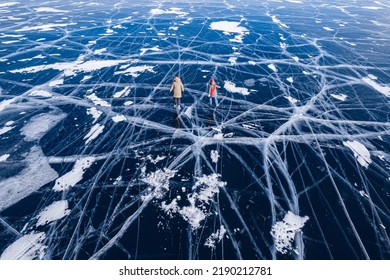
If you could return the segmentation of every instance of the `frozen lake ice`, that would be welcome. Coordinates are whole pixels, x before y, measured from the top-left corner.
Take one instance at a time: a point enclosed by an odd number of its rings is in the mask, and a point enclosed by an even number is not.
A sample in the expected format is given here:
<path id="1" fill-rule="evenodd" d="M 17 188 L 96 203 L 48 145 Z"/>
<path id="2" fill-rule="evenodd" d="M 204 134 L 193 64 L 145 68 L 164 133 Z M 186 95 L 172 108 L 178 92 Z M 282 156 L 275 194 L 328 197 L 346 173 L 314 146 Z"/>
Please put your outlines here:
<path id="1" fill-rule="evenodd" d="M 390 259 L 390 113 L 390 1 L 357 0 L 341 4 L 337 1 L 255 0 L 133 1 L 0 1 L 0 259 Z M 169 89 L 174 75 L 180 75 L 185 87 L 181 111 L 175 110 Z M 218 106 L 209 106 L 208 83 L 213 76 L 218 84 Z"/>

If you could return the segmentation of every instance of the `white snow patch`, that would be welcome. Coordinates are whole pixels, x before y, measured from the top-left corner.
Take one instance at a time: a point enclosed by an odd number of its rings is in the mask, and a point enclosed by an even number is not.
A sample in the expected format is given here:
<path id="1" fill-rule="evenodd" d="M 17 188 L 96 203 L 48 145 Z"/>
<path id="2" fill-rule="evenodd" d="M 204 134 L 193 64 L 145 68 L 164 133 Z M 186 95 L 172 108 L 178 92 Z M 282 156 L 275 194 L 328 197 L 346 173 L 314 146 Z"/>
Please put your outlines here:
<path id="1" fill-rule="evenodd" d="M 83 139 L 86 139 L 86 142 L 84 143 L 88 144 L 99 136 L 103 131 L 105 127 L 105 126 L 100 124 L 96 124 L 91 128 L 90 132 L 86 135 L 85 135 Z"/>
<path id="2" fill-rule="evenodd" d="M 125 87 L 123 90 L 117 92 L 114 94 L 114 98 L 118 98 L 126 96 L 130 95 L 129 94 L 131 89 L 130 86 Z"/>
<path id="3" fill-rule="evenodd" d="M 333 31 L 335 30 L 329 27 L 324 27 L 322 28 L 328 31 Z"/>
<path id="4" fill-rule="evenodd" d="M 4 162 L 7 161 L 7 160 L 10 156 L 10 154 L 5 154 L 1 156 L 0 157 L 0 162 Z"/>
<path id="5" fill-rule="evenodd" d="M 94 76 L 88 75 L 86 75 L 86 77 L 85 75 L 81 81 L 82 82 L 84 82 L 92 78 Z"/>
<path id="6" fill-rule="evenodd" d="M 45 90 L 41 90 L 37 89 L 39 90 L 32 90 L 31 93 L 27 94 L 30 96 L 47 97 L 52 97 L 53 94 L 50 92 Z"/>
<path id="7" fill-rule="evenodd" d="M 92 116 L 93 120 L 94 119 L 93 123 L 97 123 L 96 122 L 102 114 L 101 110 L 100 112 L 96 107 L 92 107 L 87 109 L 87 114 Z"/>
<path id="8" fill-rule="evenodd" d="M 21 134 L 25 136 L 25 141 L 33 141 L 41 139 L 43 136 L 55 126 L 67 116 L 67 114 L 63 113 L 58 114 L 54 112 L 50 113 L 43 113 L 35 116 L 31 118 L 30 122 L 27 123 L 21 130 Z"/>
<path id="9" fill-rule="evenodd" d="M 54 87 L 60 85 L 62 85 L 64 83 L 64 79 L 57 79 L 59 80 L 54 80 L 50 82 L 49 83 L 49 87 Z"/>
<path id="10" fill-rule="evenodd" d="M 300 100 L 298 100 L 290 96 L 284 96 L 284 98 L 286 98 L 290 103 L 295 104 Z"/>
<path id="11" fill-rule="evenodd" d="M 61 10 L 49 7 L 41 7 L 33 9 L 37 12 L 46 12 L 61 13 L 66 13 L 70 11 L 65 10 Z"/>
<path id="12" fill-rule="evenodd" d="M 275 243 L 276 250 L 283 254 L 287 254 L 288 250 L 292 250 L 292 243 L 294 240 L 297 233 L 300 232 L 306 221 L 310 218 L 306 216 L 301 217 L 292 213 L 292 212 L 288 211 L 283 220 L 275 223 L 272 227 L 271 231 L 271 235 L 273 236 Z"/>
<path id="13" fill-rule="evenodd" d="M 268 67 L 269 68 L 275 72 L 277 72 L 278 71 L 275 65 L 273 64 L 269 64 Z"/>
<path id="14" fill-rule="evenodd" d="M 122 115 L 117 115 L 113 117 L 112 116 L 112 120 L 116 123 L 124 121 L 126 121 L 126 117 Z"/>
<path id="15" fill-rule="evenodd" d="M 46 246 L 42 244 L 46 236 L 45 232 L 41 232 L 37 233 L 32 233 L 23 236 L 17 240 L 5 249 L 0 258 L 0 260 L 26 260 L 43 259 L 44 257 Z"/>
<path id="16" fill-rule="evenodd" d="M 143 65 L 141 66 L 136 66 L 130 67 L 127 69 L 123 71 L 119 71 L 114 73 L 114 75 L 122 74 L 127 76 L 129 75 L 135 78 L 139 76 L 142 73 L 146 72 L 157 73 L 153 70 L 155 66 L 151 66 Z"/>
<path id="17" fill-rule="evenodd" d="M 243 37 L 249 33 L 248 29 L 242 26 L 240 26 L 241 22 L 224 21 L 220 21 L 218 22 L 213 22 L 209 25 L 212 30 L 221 31 L 226 35 L 230 35 L 231 33 L 235 33 L 236 35 L 234 39 L 230 39 L 231 42 L 243 43 Z"/>
<path id="18" fill-rule="evenodd" d="M 300 58 L 299 60 L 299 57 L 295 56 L 292 56 L 292 57 L 295 62 L 299 62 Z"/>
<path id="19" fill-rule="evenodd" d="M 231 57 L 227 60 L 232 64 L 230 65 L 235 65 L 237 62 L 237 57 Z"/>
<path id="20" fill-rule="evenodd" d="M 343 142 L 343 145 L 349 148 L 353 151 L 354 156 L 358 161 L 360 165 L 366 168 L 368 168 L 369 164 L 373 163 L 372 162 L 370 155 L 370 153 L 366 147 L 361 143 L 357 141 L 347 141 Z"/>
<path id="21" fill-rule="evenodd" d="M 107 48 L 101 48 L 103 49 L 98 49 L 93 52 L 94 55 L 101 55 L 106 52 L 107 52 Z"/>
<path id="22" fill-rule="evenodd" d="M 281 27 L 288 28 L 290 27 L 280 21 L 275 15 L 272 15 L 271 17 L 273 22 L 280 26 Z"/>
<path id="23" fill-rule="evenodd" d="M 37 31 L 54 31 L 55 29 L 55 27 L 66 27 L 70 25 L 66 23 L 64 24 L 49 24 L 33 26 L 32 27 L 26 26 L 20 29 L 14 30 L 17 32 Z"/>
<path id="24" fill-rule="evenodd" d="M 86 98 L 90 99 L 95 105 L 105 107 L 110 107 L 111 105 L 111 104 L 104 100 L 98 97 L 97 97 L 95 93 L 92 94 L 88 95 L 87 94 Z"/>
<path id="25" fill-rule="evenodd" d="M 174 7 L 171 8 L 167 10 L 163 10 L 158 8 L 152 9 L 150 11 L 151 14 L 154 15 L 172 14 L 175 14 L 181 17 L 184 17 L 188 15 L 188 13 L 187 12 L 183 12 L 182 9 Z"/>
<path id="26" fill-rule="evenodd" d="M 287 78 L 287 81 L 291 83 L 295 82 L 294 81 L 292 77 L 288 77 L 290 78 Z"/>
<path id="27" fill-rule="evenodd" d="M 124 106 L 129 106 L 135 103 L 132 101 L 126 101 L 125 103 L 124 101 Z"/>
<path id="28" fill-rule="evenodd" d="M 143 196 L 142 195 L 142 200 L 145 201 L 150 201 L 156 198 L 157 199 L 161 199 L 169 189 L 169 180 L 174 177 L 177 171 L 169 170 L 171 169 L 164 168 L 164 170 L 158 170 L 154 172 L 147 175 L 143 175 L 142 181 L 147 184 L 152 188 L 150 193 Z"/>
<path id="29" fill-rule="evenodd" d="M 68 201 L 66 200 L 61 200 L 55 202 L 49 206 L 44 209 L 39 215 L 38 217 L 37 226 L 40 226 L 45 225 L 54 221 L 59 220 L 70 214 L 70 210 L 68 208 Z"/>
<path id="30" fill-rule="evenodd" d="M 247 88 L 239 87 L 236 86 L 233 82 L 229 81 L 225 81 L 224 84 L 224 88 L 228 91 L 234 93 L 239 93 L 245 95 L 249 95 L 250 92 L 249 91 Z"/>
<path id="31" fill-rule="evenodd" d="M 363 197 L 369 198 L 368 194 L 364 191 L 362 190 L 363 191 L 359 191 L 359 194 Z"/>
<path id="32" fill-rule="evenodd" d="M 50 167 L 48 160 L 44 155 L 40 147 L 33 146 L 22 163 L 26 167 L 15 176 L 0 181 L 0 212 L 5 209 L 21 200 L 39 189 L 46 184 L 52 181 L 58 177 L 57 172 Z"/>
<path id="33" fill-rule="evenodd" d="M 388 86 L 383 86 L 374 81 L 369 75 L 368 77 L 364 77 L 362 80 L 373 88 L 387 97 L 390 97 L 390 87 Z"/>
<path id="34" fill-rule="evenodd" d="M 336 99 L 341 101 L 345 101 L 347 99 L 347 95 L 343 94 L 338 95 L 334 94 L 330 94 L 332 97 Z"/>
<path id="35" fill-rule="evenodd" d="M 2 128 L 0 128 L 0 135 L 2 135 L 6 133 L 14 128 L 14 126 L 8 125 L 7 124 Z"/>
<path id="36" fill-rule="evenodd" d="M 0 8 L 12 6 L 19 4 L 21 3 L 19 2 L 10 2 L 6 3 L 2 3 L 0 4 Z"/>
<path id="37" fill-rule="evenodd" d="M 210 154 L 213 163 L 217 163 L 220 156 L 218 151 L 216 150 L 212 150 L 211 152 L 211 156 Z"/>
<path id="38" fill-rule="evenodd" d="M 0 112 L 2 111 L 8 106 L 16 100 L 16 97 L 10 99 L 4 100 L 1 102 L 0 103 Z"/>
<path id="39" fill-rule="evenodd" d="M 364 6 L 361 8 L 365 9 L 374 10 L 379 10 L 383 9 L 383 7 L 373 6 Z"/>
<path id="40" fill-rule="evenodd" d="M 148 155 L 147 158 L 151 163 L 156 164 L 161 161 L 165 159 L 167 157 L 165 156 L 160 156 L 158 155 L 154 160 L 151 155 Z"/>
<path id="41" fill-rule="evenodd" d="M 147 48 L 142 48 L 140 49 L 141 53 L 140 54 L 141 56 L 145 54 L 145 53 L 149 51 L 160 52 L 163 50 L 161 49 L 160 48 L 156 46 L 157 47 Z"/>
<path id="42" fill-rule="evenodd" d="M 210 248 L 214 248 L 217 246 L 214 244 L 221 242 L 224 237 L 226 232 L 227 232 L 223 225 L 221 225 L 219 230 L 216 231 L 218 232 L 213 233 L 207 238 L 205 244 L 203 245 Z"/>
<path id="43" fill-rule="evenodd" d="M 75 163 L 75 164 L 72 169 L 72 170 L 57 179 L 53 188 L 54 191 L 63 191 L 68 189 L 74 186 L 83 179 L 83 176 L 87 169 L 95 162 L 96 158 L 94 157 L 84 157 L 86 158 L 78 159 Z"/>

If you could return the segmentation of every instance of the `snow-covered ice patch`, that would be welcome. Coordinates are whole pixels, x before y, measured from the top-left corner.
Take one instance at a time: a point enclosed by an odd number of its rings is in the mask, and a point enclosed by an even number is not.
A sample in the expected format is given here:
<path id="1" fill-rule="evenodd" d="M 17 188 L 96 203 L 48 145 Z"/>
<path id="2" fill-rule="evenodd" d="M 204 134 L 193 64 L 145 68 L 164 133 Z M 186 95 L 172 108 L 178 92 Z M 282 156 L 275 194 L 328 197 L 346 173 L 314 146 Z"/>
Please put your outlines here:
<path id="1" fill-rule="evenodd" d="M 213 163 L 217 163 L 220 156 L 218 151 L 216 150 L 212 150 L 210 155 Z"/>
<path id="2" fill-rule="evenodd" d="M 50 167 L 48 160 L 44 155 L 40 147 L 33 146 L 22 163 L 26 167 L 16 175 L 12 177 L 0 181 L 0 211 L 14 204 L 41 188 L 41 187 L 54 180 L 58 177 L 57 172 Z"/>
<path id="3" fill-rule="evenodd" d="M 281 21 L 280 19 L 279 19 L 274 15 L 271 16 L 273 22 L 280 26 L 281 27 L 285 28 L 289 28 L 289 26 L 288 26 L 282 22 Z"/>
<path id="4" fill-rule="evenodd" d="M 88 144 L 99 136 L 103 131 L 105 127 L 104 125 L 99 124 L 95 124 L 90 130 L 88 134 L 84 136 L 84 138 L 83 139 L 87 141 L 84 143 Z"/>
<path id="5" fill-rule="evenodd" d="M 300 100 L 298 100 L 290 96 L 284 96 L 284 98 L 286 98 L 290 103 L 295 104 Z"/>
<path id="6" fill-rule="evenodd" d="M 369 76 L 368 77 L 364 77 L 362 80 L 373 88 L 387 97 L 390 97 L 390 87 L 388 86 L 383 86 L 379 84 L 373 79 Z"/>
<path id="7" fill-rule="evenodd" d="M 122 75 L 131 76 L 135 78 L 139 76 L 140 76 L 141 73 L 147 72 L 156 73 L 154 70 L 154 66 L 143 65 L 141 66 L 136 66 L 130 67 L 123 71 L 119 71 L 114 73 L 116 75 Z"/>
<path id="8" fill-rule="evenodd" d="M 214 248 L 216 247 L 216 243 L 219 243 L 224 237 L 227 231 L 223 225 L 220 226 L 220 229 L 217 230 L 217 232 L 213 233 L 207 238 L 205 244 L 203 245 L 210 248 Z"/>
<path id="9" fill-rule="evenodd" d="M 371 10 L 379 10 L 383 9 L 383 7 L 373 6 L 364 6 L 361 8 Z"/>
<path id="10" fill-rule="evenodd" d="M 293 83 L 294 81 L 292 77 L 288 77 L 287 80 L 288 82 Z"/>
<path id="11" fill-rule="evenodd" d="M 70 171 L 57 179 L 54 185 L 53 190 L 58 191 L 63 191 L 68 189 L 74 186 L 78 183 L 83 179 L 83 176 L 87 169 L 90 168 L 95 161 L 97 159 L 94 157 L 84 157 L 86 158 L 79 159 L 76 161 L 71 171 Z"/>
<path id="12" fill-rule="evenodd" d="M 288 251 L 293 249 L 292 244 L 294 240 L 297 233 L 300 232 L 306 221 L 310 218 L 306 216 L 301 217 L 292 213 L 292 212 L 288 211 L 283 220 L 275 223 L 272 227 L 271 231 L 271 235 L 273 236 L 275 243 L 276 250 L 282 253 L 282 254 L 286 254 Z"/>
<path id="13" fill-rule="evenodd" d="M 49 113 L 45 113 L 37 115 L 31 118 L 30 122 L 29 122 L 21 129 L 21 133 L 25 138 L 26 141 L 33 141 L 41 139 L 41 138 L 68 115 L 64 113 L 60 113 L 53 112 Z"/>
<path id="14" fill-rule="evenodd" d="M 345 101 L 347 99 L 347 95 L 343 94 L 338 95 L 334 94 L 330 94 L 332 97 L 336 99 L 341 101 Z"/>
<path id="15" fill-rule="evenodd" d="M 277 72 L 278 71 L 275 65 L 274 64 L 270 64 L 269 63 L 268 68 L 275 72 Z"/>
<path id="16" fill-rule="evenodd" d="M 354 156 L 358 161 L 360 165 L 366 168 L 368 168 L 369 164 L 373 163 L 372 162 L 371 158 L 370 153 L 366 147 L 361 143 L 357 141 L 347 141 L 343 142 L 343 145 L 349 148 L 353 151 Z"/>
<path id="17" fill-rule="evenodd" d="M 29 96 L 44 97 L 52 97 L 53 95 L 52 93 L 46 90 L 42 90 L 38 89 L 37 90 L 33 90 L 28 94 Z"/>
<path id="18" fill-rule="evenodd" d="M 110 107 L 111 105 L 111 104 L 104 100 L 98 97 L 97 97 L 95 93 L 93 93 L 91 94 L 86 96 L 86 98 L 90 99 L 95 105 L 105 107 Z"/>
<path id="19" fill-rule="evenodd" d="M 224 84 L 224 88 L 228 91 L 234 93 L 239 93 L 245 95 L 249 95 L 250 92 L 249 91 L 247 88 L 239 87 L 235 86 L 237 85 L 230 81 L 225 81 Z"/>
<path id="20" fill-rule="evenodd" d="M 43 231 L 38 233 L 31 233 L 23 236 L 17 240 L 5 249 L 0 258 L 0 260 L 29 260 L 40 259 L 38 260 L 44 259 L 45 252 L 46 246 L 42 243 L 46 237 L 46 235 Z"/>
<path id="21" fill-rule="evenodd" d="M 324 30 L 331 31 L 335 31 L 335 30 L 329 27 L 323 27 Z"/>
<path id="22" fill-rule="evenodd" d="M 47 7 L 38 7 L 40 8 L 35 8 L 33 9 L 37 12 L 57 13 L 66 13 L 70 11 L 65 10 L 60 10 L 55 8 Z"/>
<path id="23" fill-rule="evenodd" d="M 7 161 L 7 160 L 10 156 L 10 154 L 5 154 L 1 156 L 0 157 L 0 162 L 4 162 Z"/>
<path id="24" fill-rule="evenodd" d="M 56 80 L 50 81 L 49 83 L 49 87 L 54 87 L 60 85 L 62 85 L 64 83 L 64 79 L 58 79 Z"/>
<path id="25" fill-rule="evenodd" d="M 2 135 L 6 133 L 14 128 L 14 126 L 5 124 L 6 125 L 2 128 L 0 128 L 0 135 Z"/>
<path id="26" fill-rule="evenodd" d="M 94 120 L 93 123 L 95 123 L 99 118 L 102 114 L 102 112 L 97 109 L 98 108 L 92 107 L 87 109 L 87 115 L 91 115 Z"/>
<path id="27" fill-rule="evenodd" d="M 177 15 L 181 17 L 184 17 L 188 15 L 188 13 L 183 11 L 179 8 L 173 7 L 166 10 L 158 9 L 160 8 L 155 8 L 150 10 L 150 14 L 155 15 L 172 14 Z"/>
<path id="28" fill-rule="evenodd" d="M 126 117 L 123 115 L 117 115 L 113 117 L 112 116 L 112 120 L 116 123 L 126 121 Z"/>
<path id="29" fill-rule="evenodd" d="M 119 91 L 114 94 L 114 98 L 116 98 L 125 97 L 129 95 L 131 89 L 130 86 L 126 86 L 123 90 Z"/>
<path id="30" fill-rule="evenodd" d="M 41 226 L 61 219 L 70 214 L 70 210 L 68 208 L 68 201 L 66 200 L 61 200 L 55 202 L 44 209 L 38 216 L 37 226 Z"/>
<path id="31" fill-rule="evenodd" d="M 241 22 L 225 21 L 220 21 L 218 22 L 213 22 L 209 25 L 212 30 L 221 31 L 226 35 L 231 35 L 229 34 L 234 33 L 236 34 L 235 38 L 229 41 L 241 43 L 243 42 L 243 37 L 249 33 L 248 29 L 242 26 L 240 26 Z"/>
<path id="32" fill-rule="evenodd" d="M 124 101 L 124 106 L 129 106 L 135 103 L 132 101 L 126 101 L 125 103 Z"/>
<path id="33" fill-rule="evenodd" d="M 0 103 L 0 112 L 2 111 L 16 100 L 16 97 L 10 99 L 4 100 L 1 102 Z"/>
<path id="34" fill-rule="evenodd" d="M 156 198 L 157 199 L 161 199 L 169 189 L 169 180 L 174 177 L 177 171 L 170 170 L 170 169 L 165 168 L 162 170 L 158 170 L 147 175 L 143 174 L 143 178 L 141 180 L 152 188 L 150 192 L 142 197 L 143 202 L 144 201 L 150 201 Z"/>
<path id="35" fill-rule="evenodd" d="M 145 54 L 146 52 L 151 51 L 158 52 L 162 52 L 162 48 L 161 50 L 160 48 L 156 46 L 157 47 L 147 48 L 142 48 L 140 49 L 141 53 L 140 54 L 141 56 Z"/>
<path id="36" fill-rule="evenodd" d="M 2 3 L 0 4 L 0 8 L 8 7 L 13 6 L 21 3 L 19 2 L 8 2 L 6 3 Z"/>

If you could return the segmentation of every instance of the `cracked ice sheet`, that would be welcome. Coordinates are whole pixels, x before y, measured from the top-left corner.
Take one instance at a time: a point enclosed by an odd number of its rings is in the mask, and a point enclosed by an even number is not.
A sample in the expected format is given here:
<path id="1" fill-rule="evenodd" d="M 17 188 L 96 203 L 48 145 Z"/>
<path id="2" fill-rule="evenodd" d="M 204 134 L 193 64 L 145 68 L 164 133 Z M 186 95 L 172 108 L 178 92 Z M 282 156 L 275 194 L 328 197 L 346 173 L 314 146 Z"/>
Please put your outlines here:
<path id="1" fill-rule="evenodd" d="M 389 144 L 389 39 L 385 31 L 388 26 L 389 9 L 367 9 L 383 5 L 361 1 L 347 3 L 316 1 L 198 1 L 196 5 L 187 1 L 133 1 L 127 3 L 102 0 L 98 4 L 86 1 L 81 7 L 77 2 L 46 1 L 39 13 L 31 2 L 10 2 L 1 9 L 4 20 L 0 28 L 0 36 L 4 42 L 0 51 L 1 70 L 0 101 L 0 158 L 0 182 L 13 178 L 16 183 L 26 169 L 31 146 L 37 144 L 57 176 L 46 184 L 37 170 L 29 180 L 23 179 L 25 186 L 35 185 L 39 188 L 1 211 L 3 221 L 0 225 L 0 254 L 23 235 L 36 234 L 38 215 L 53 204 L 53 198 L 68 201 L 68 208 L 54 221 L 38 226 L 45 234 L 45 258 L 68 259 L 146 259 L 150 258 L 205 259 L 389 259 L 390 243 L 388 234 L 390 149 Z M 295 237 L 292 249 L 284 255 L 277 250 L 270 230 L 289 211 L 311 218 Z M 65 113 L 64 118 L 49 130 L 43 129 L 29 143 L 20 130 L 33 123 L 37 128 L 51 122 L 34 116 L 48 116 Z M 185 86 L 181 112 L 174 109 L 169 87 L 175 74 L 181 76 Z M 194 187 L 199 178 L 220 173 L 218 180 L 227 184 L 208 195 L 207 204 L 200 196 L 207 185 Z M 218 106 L 209 106 L 207 83 L 212 75 L 218 84 Z M 96 160 L 90 167 L 80 165 L 80 160 L 90 157 Z M 151 186 L 146 178 L 153 174 L 162 186 Z M 369 158 L 361 146 L 352 148 L 342 144 L 359 142 L 369 151 Z M 56 182 L 66 182 L 66 191 L 55 192 Z M 367 167 L 360 165 L 361 157 L 372 160 Z"/>

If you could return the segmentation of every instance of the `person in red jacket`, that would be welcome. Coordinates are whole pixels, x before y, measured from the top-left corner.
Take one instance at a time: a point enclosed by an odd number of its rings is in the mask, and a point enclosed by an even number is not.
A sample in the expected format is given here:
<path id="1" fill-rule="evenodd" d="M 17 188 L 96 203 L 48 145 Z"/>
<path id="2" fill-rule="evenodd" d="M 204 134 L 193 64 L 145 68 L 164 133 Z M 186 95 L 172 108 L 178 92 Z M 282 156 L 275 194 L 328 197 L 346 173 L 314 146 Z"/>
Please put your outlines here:
<path id="1" fill-rule="evenodd" d="M 209 94 L 208 94 L 210 102 L 210 106 L 212 106 L 212 100 L 214 99 L 215 106 L 218 106 L 217 95 L 217 87 L 219 87 L 216 83 L 214 78 L 212 77 L 209 82 Z"/>

